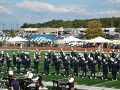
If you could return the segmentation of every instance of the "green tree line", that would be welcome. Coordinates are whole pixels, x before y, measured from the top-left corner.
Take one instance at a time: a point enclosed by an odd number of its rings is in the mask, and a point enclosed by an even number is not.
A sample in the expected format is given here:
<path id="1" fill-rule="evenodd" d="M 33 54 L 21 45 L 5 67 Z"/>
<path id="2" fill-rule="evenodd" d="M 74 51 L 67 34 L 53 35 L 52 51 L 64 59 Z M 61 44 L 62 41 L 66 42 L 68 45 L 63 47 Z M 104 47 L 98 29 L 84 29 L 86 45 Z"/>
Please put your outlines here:
<path id="1" fill-rule="evenodd" d="M 103 18 L 95 19 L 91 19 L 81 20 L 83 19 L 79 20 L 68 21 L 58 20 L 54 20 L 43 23 L 38 23 L 34 24 L 30 23 L 25 23 L 20 27 L 23 28 L 30 28 L 28 27 L 35 28 L 39 28 L 44 27 L 47 28 L 45 27 L 56 28 L 61 28 L 59 27 L 68 28 L 79 28 L 83 27 L 84 28 L 88 28 L 87 22 L 88 23 L 90 21 L 91 21 L 95 20 L 100 22 L 102 24 L 102 28 L 106 28 L 107 26 L 107 28 L 114 27 L 119 28 L 120 26 L 120 17 L 113 17 L 111 18 Z"/>

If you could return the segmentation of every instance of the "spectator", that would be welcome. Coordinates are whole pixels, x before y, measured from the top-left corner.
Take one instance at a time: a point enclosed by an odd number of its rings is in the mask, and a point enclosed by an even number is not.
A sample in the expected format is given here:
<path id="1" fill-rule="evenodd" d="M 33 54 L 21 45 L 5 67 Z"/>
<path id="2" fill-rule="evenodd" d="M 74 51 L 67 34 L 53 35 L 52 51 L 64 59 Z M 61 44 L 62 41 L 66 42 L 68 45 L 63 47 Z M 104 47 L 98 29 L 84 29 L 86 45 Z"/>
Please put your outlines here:
<path id="1" fill-rule="evenodd" d="M 12 81 L 11 84 L 11 90 L 20 90 L 20 87 L 19 82 L 15 76 L 14 76 Z"/>
<path id="2" fill-rule="evenodd" d="M 12 79 L 13 75 L 13 72 L 11 68 L 11 66 L 8 71 L 8 74 L 9 84 L 10 87 Z"/>
<path id="3" fill-rule="evenodd" d="M 39 87 L 43 87 L 42 80 L 42 74 L 40 73 L 38 73 L 38 76 L 34 79 L 32 80 L 36 82 L 36 89 L 34 90 L 38 90 Z"/>
<path id="4" fill-rule="evenodd" d="M 75 80 L 73 74 L 71 74 L 68 80 L 69 88 L 69 90 L 73 90 L 74 88 L 74 82 Z"/>

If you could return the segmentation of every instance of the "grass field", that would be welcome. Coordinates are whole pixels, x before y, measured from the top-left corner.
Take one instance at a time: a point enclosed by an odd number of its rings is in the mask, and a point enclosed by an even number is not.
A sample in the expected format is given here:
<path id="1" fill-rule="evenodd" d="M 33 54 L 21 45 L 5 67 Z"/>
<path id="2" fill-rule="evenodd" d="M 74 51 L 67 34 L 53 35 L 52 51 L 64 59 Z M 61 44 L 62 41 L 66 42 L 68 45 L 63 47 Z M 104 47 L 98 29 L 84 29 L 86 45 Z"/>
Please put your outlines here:
<path id="1" fill-rule="evenodd" d="M 117 77 L 118 80 L 116 81 L 111 81 L 111 79 L 105 80 L 100 80 L 102 79 L 98 77 L 97 79 L 92 79 L 92 80 L 88 78 L 75 77 L 75 84 L 79 84 L 81 85 L 83 84 L 91 86 L 92 85 L 102 87 L 100 86 L 110 87 L 108 88 L 112 87 L 120 89 L 120 74 L 118 74 Z M 50 70 L 51 75 L 43 75 L 43 80 L 46 81 L 52 81 L 52 79 L 60 80 L 65 81 L 69 80 L 68 79 L 68 76 L 64 77 L 63 75 L 54 76 L 56 75 L 52 74 L 55 70 L 54 67 L 52 67 L 51 65 Z M 40 61 L 39 68 L 39 72 L 43 72 L 44 68 L 43 70 L 44 65 L 43 67 L 44 61 L 43 63 L 44 59 L 44 54 L 48 51 L 41 51 L 41 56 L 42 54 Z M 32 50 L 28 50 L 26 51 L 30 53 L 31 60 L 32 59 L 31 67 L 32 69 L 34 65 L 33 64 L 33 55 L 35 54 L 32 54 L 36 51 Z M 7 51 L 7 54 L 8 52 L 10 56 L 12 59 L 13 52 L 17 53 L 17 50 L 4 50 L 5 56 Z M 6 67 L 6 63 L 4 67 L 2 67 L 2 72 L 3 72 L 5 73 L 1 73 L 0 76 L 5 76 L 7 77 L 6 69 L 7 71 Z M 15 73 L 15 68 L 11 68 L 14 70 L 14 75 L 19 76 L 17 77 L 22 77 L 23 74 L 17 75 L 19 74 Z M 63 65 L 61 68 L 61 72 L 59 73 L 63 74 L 64 73 L 63 69 Z M 111 73 L 109 73 L 108 78 L 111 78 Z M 68 51 L 64 53 L 69 53 L 69 51 Z M 22 68 L 24 67 L 22 66 L 21 66 Z M 36 75 L 33 76 L 36 77 Z M 23 71 L 22 69 L 21 71 Z"/>

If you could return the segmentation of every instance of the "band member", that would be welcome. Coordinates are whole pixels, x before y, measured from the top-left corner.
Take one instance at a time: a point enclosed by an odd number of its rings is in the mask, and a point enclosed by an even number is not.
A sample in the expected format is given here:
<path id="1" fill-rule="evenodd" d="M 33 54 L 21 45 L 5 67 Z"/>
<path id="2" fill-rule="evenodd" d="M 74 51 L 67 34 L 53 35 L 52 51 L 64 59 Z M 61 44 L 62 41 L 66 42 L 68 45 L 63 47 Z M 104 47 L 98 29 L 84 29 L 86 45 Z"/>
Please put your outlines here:
<path id="1" fill-rule="evenodd" d="M 57 55 L 57 59 L 55 63 L 55 75 L 60 75 L 60 71 L 61 61 Z"/>
<path id="2" fill-rule="evenodd" d="M 61 54 L 59 55 L 63 55 L 63 50 L 62 47 L 59 53 Z"/>
<path id="3" fill-rule="evenodd" d="M 51 59 L 51 50 L 49 49 L 47 53 L 48 57 L 48 59 Z"/>
<path id="4" fill-rule="evenodd" d="M 25 63 L 25 55 L 24 51 L 21 51 L 20 55 L 20 59 L 21 59 L 23 66 Z"/>
<path id="5" fill-rule="evenodd" d="M 88 54 L 86 49 L 85 48 L 84 55 L 85 60 L 89 59 L 88 58 Z"/>
<path id="6" fill-rule="evenodd" d="M 103 74 L 102 79 L 103 79 L 107 80 L 108 68 L 108 64 L 104 58 L 103 62 L 104 60 L 103 65 Z"/>
<path id="7" fill-rule="evenodd" d="M 77 62 L 79 62 L 75 56 L 74 63 L 74 75 L 77 76 L 78 76 L 78 71 L 79 63 Z"/>
<path id="8" fill-rule="evenodd" d="M 55 62 L 57 59 L 55 51 L 54 51 L 52 55 L 53 66 L 55 66 Z"/>
<path id="9" fill-rule="evenodd" d="M 50 75 L 49 72 L 50 60 L 47 56 L 45 56 L 44 65 L 44 76 L 45 74 Z"/>
<path id="10" fill-rule="evenodd" d="M 98 56 L 96 60 L 97 60 L 98 72 L 100 72 L 102 63 L 102 60 L 100 56 Z"/>
<path id="11" fill-rule="evenodd" d="M 92 59 L 90 56 L 90 53 L 88 56 L 88 71 L 90 72 L 91 71 L 91 67 Z"/>
<path id="12" fill-rule="evenodd" d="M 109 73 L 113 70 L 111 70 L 113 58 L 110 57 L 110 55 L 108 55 L 108 63 Z"/>
<path id="13" fill-rule="evenodd" d="M 3 67 L 4 65 L 4 53 L 5 52 L 1 51 L 1 63 Z"/>
<path id="14" fill-rule="evenodd" d="M 34 73 L 37 74 L 38 72 L 39 62 L 39 58 L 35 57 L 34 58 Z"/>
<path id="15" fill-rule="evenodd" d="M 117 80 L 117 62 L 112 62 L 112 80 Z"/>
<path id="16" fill-rule="evenodd" d="M 102 60 L 102 62 L 104 58 L 106 61 L 106 53 L 105 55 L 103 51 L 101 55 Z"/>
<path id="17" fill-rule="evenodd" d="M 64 70 L 65 68 L 64 75 L 64 76 L 69 75 L 69 65 L 68 60 L 65 60 L 64 65 Z"/>
<path id="18" fill-rule="evenodd" d="M 88 61 L 85 61 L 85 58 L 81 58 L 83 59 L 82 66 L 82 78 L 87 77 L 87 73 L 86 75 L 87 71 L 87 65 Z"/>
<path id="19" fill-rule="evenodd" d="M 79 53 L 78 59 L 79 63 L 80 71 L 82 71 L 82 65 L 83 59 L 82 61 L 83 55 L 82 53 Z"/>
<path id="20" fill-rule="evenodd" d="M 95 75 L 96 69 L 96 60 L 95 62 L 91 56 L 92 63 L 91 61 L 91 72 L 90 79 L 95 78 L 96 79 Z"/>
<path id="21" fill-rule="evenodd" d="M 0 73 L 1 73 L 2 61 L 2 57 L 0 55 Z"/>
<path id="22" fill-rule="evenodd" d="M 70 69 L 73 70 L 73 69 L 74 57 L 73 58 L 70 54 Z"/>
<path id="23" fill-rule="evenodd" d="M 95 60 L 99 59 L 98 58 L 99 55 L 100 57 L 100 53 L 96 50 L 95 55 Z"/>
<path id="24" fill-rule="evenodd" d="M 18 47 L 17 52 L 17 57 L 21 56 L 20 55 L 20 51 Z"/>
<path id="25" fill-rule="evenodd" d="M 39 57 L 38 50 L 36 50 L 36 52 L 34 54 L 34 73 L 36 73 L 37 75 L 38 71 L 39 63 L 40 58 Z"/>
<path id="26" fill-rule="evenodd" d="M 31 58 L 30 60 L 29 52 L 26 52 L 25 59 L 25 69 L 28 68 L 30 68 Z"/>
<path id="27" fill-rule="evenodd" d="M 14 51 L 13 53 L 13 64 L 15 68 L 16 66 L 16 56 Z"/>
<path id="28" fill-rule="evenodd" d="M 37 49 L 36 48 L 35 54 L 37 54 L 40 59 L 41 56 L 41 51 Z"/>
<path id="29" fill-rule="evenodd" d="M 119 75 L 120 63 L 120 56 L 117 60 L 117 72 Z"/>
<path id="30" fill-rule="evenodd" d="M 111 57 L 114 58 L 115 58 L 115 55 L 114 48 L 111 53 Z"/>
<path id="31" fill-rule="evenodd" d="M 7 73 L 8 71 L 11 66 L 11 61 L 8 53 L 6 54 L 7 66 Z"/>
<path id="32" fill-rule="evenodd" d="M 26 55 L 27 59 L 26 60 L 27 68 L 30 68 L 31 60 L 29 54 L 29 53 L 28 51 Z"/>
<path id="33" fill-rule="evenodd" d="M 75 57 L 75 53 L 73 49 L 73 47 L 70 53 L 71 56 L 74 57 Z"/>
<path id="34" fill-rule="evenodd" d="M 91 49 L 90 54 L 90 58 L 91 56 L 94 60 L 94 55 Z"/>
<path id="35" fill-rule="evenodd" d="M 17 73 L 20 73 L 20 70 L 22 61 L 17 57 L 16 59 L 17 61 Z"/>

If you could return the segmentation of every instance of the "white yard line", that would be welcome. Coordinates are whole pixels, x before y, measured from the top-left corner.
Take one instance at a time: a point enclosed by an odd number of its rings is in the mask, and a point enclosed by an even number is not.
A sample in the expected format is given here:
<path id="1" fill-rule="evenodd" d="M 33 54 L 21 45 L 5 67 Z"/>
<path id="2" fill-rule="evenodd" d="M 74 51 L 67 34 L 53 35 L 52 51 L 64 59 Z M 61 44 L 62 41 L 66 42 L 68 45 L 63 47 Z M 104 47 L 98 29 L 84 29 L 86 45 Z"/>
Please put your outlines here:
<path id="1" fill-rule="evenodd" d="M 101 85 L 102 84 L 114 82 L 115 81 L 108 81 L 106 82 L 105 82 L 97 84 L 91 85 L 94 86 Z"/>

